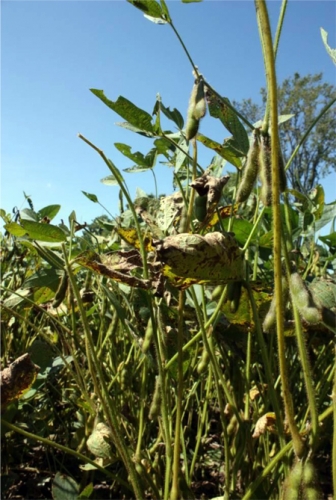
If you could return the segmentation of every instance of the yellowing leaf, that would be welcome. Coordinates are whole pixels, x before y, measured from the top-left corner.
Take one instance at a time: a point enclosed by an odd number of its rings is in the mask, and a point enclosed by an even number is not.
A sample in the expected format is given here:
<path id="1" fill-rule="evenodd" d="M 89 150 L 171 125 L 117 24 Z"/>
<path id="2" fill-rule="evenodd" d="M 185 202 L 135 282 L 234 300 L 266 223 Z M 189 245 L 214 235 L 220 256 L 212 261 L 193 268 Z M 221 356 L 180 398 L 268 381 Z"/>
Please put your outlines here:
<path id="1" fill-rule="evenodd" d="M 127 243 L 135 248 L 140 249 L 140 244 L 137 231 L 133 228 L 126 229 L 121 227 L 117 227 L 116 230 L 119 236 Z M 155 249 L 154 248 L 152 244 L 152 238 L 148 233 L 144 235 L 142 235 L 142 237 L 144 242 L 145 248 L 147 251 L 151 251 Z"/>

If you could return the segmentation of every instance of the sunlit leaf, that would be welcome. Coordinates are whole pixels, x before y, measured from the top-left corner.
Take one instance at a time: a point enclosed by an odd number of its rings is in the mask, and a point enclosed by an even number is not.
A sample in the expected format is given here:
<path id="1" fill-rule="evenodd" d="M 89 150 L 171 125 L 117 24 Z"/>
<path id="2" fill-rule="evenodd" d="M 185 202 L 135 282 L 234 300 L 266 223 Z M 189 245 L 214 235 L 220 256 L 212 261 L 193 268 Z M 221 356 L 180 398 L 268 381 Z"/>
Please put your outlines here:
<path id="1" fill-rule="evenodd" d="M 224 145 L 220 144 L 213 140 L 199 133 L 196 138 L 200 142 L 209 148 L 213 150 L 220 156 L 238 168 L 241 168 L 242 164 L 241 159 L 237 154 L 237 152 L 228 144 Z"/>
<path id="2" fill-rule="evenodd" d="M 84 191 L 81 192 L 91 201 L 95 203 L 99 203 L 99 201 L 96 195 L 94 194 L 88 193 Z"/>
<path id="3" fill-rule="evenodd" d="M 50 205 L 45 207 L 41 209 L 38 213 L 39 218 L 42 219 L 45 217 L 46 217 L 51 220 L 57 215 L 61 207 L 61 205 L 55 205 Z"/>
<path id="4" fill-rule="evenodd" d="M 121 117 L 134 126 L 142 130 L 153 133 L 153 126 L 151 122 L 152 118 L 150 114 L 143 110 L 139 108 L 127 99 L 121 96 L 118 97 L 117 101 L 113 102 L 106 97 L 103 90 L 94 89 L 90 89 L 92 93 L 102 100 L 107 106 L 121 116 Z"/>
<path id="5" fill-rule="evenodd" d="M 116 227 L 116 231 L 121 238 L 127 243 L 133 247 L 139 249 L 140 249 L 140 244 L 137 231 L 133 228 L 126 229 L 121 227 Z M 148 234 L 144 234 L 146 235 L 142 235 L 145 247 L 147 251 L 151 251 L 155 249 L 152 245 L 152 239 L 150 235 Z"/>
<path id="6" fill-rule="evenodd" d="M 183 117 L 179 111 L 175 108 L 171 111 L 169 107 L 165 107 L 161 101 L 160 106 L 160 107 L 165 116 L 171 120 L 177 125 L 180 130 L 182 130 L 184 125 L 184 121 Z"/>
<path id="7" fill-rule="evenodd" d="M 214 226 L 218 223 L 220 219 L 223 219 L 231 217 L 231 215 L 235 215 L 239 207 L 239 205 L 237 204 L 233 206 L 231 205 L 219 208 L 212 216 L 210 220 L 207 223 L 207 227 L 210 228 Z"/>
<path id="8" fill-rule="evenodd" d="M 326 32 L 322 27 L 321 29 L 320 27 L 322 40 L 326 49 L 326 50 L 334 63 L 335 65 L 336 63 L 336 48 L 332 49 L 329 45 L 327 41 L 328 37 L 328 32 Z"/>
<path id="9" fill-rule="evenodd" d="M 61 242 L 66 240 L 66 236 L 63 230 L 56 226 L 49 224 L 40 223 L 28 220 L 21 220 L 21 225 L 25 230 L 29 238 L 31 239 L 48 242 Z"/>
<path id="10" fill-rule="evenodd" d="M 333 232 L 333 233 L 323 236 L 319 236 L 319 238 L 320 240 L 331 248 L 334 249 L 336 249 L 336 232 Z"/>
<path id="11" fill-rule="evenodd" d="M 27 232 L 22 226 L 15 222 L 11 222 L 9 223 L 4 225 L 5 230 L 9 232 L 8 233 L 12 234 L 13 236 L 20 237 L 24 236 Z"/>
<path id="12" fill-rule="evenodd" d="M 240 121 L 236 114 L 226 103 L 230 104 L 229 99 L 225 98 L 219 99 L 212 91 L 208 90 L 207 95 L 209 113 L 212 116 L 219 119 L 227 129 L 233 136 L 239 147 L 239 150 L 246 154 L 247 154 L 249 147 L 249 141 L 247 133 L 244 127 Z"/>
<path id="13" fill-rule="evenodd" d="M 130 3 L 135 7 L 141 10 L 145 15 L 150 16 L 155 18 L 159 18 L 163 19 L 163 10 L 160 4 L 159 4 L 154 0 L 126 0 Z M 167 12 L 167 8 L 166 7 L 165 12 L 166 13 Z"/>
<path id="14" fill-rule="evenodd" d="M 110 175 L 105 177 L 99 181 L 106 185 L 118 185 L 118 181 L 116 179 L 113 175 Z"/>

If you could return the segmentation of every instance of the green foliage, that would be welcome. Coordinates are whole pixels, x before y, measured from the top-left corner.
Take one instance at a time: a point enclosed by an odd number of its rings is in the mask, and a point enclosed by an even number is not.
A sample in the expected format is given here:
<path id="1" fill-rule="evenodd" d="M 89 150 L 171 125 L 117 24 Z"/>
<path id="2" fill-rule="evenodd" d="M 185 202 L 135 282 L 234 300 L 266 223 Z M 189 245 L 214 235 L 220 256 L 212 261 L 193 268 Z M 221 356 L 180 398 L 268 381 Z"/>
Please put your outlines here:
<path id="1" fill-rule="evenodd" d="M 2 367 L 6 367 L 26 352 L 40 369 L 34 384 L 20 385 L 29 391 L 14 398 L 3 410 L 3 489 L 9 499 L 19 466 L 27 463 L 48 474 L 53 498 L 223 498 L 279 498 L 282 490 L 285 498 L 312 498 L 320 494 L 316 479 L 323 471 L 325 493 L 331 495 L 329 468 L 334 362 L 333 337 L 336 327 L 336 244 L 335 233 L 317 238 L 317 232 L 336 217 L 336 202 L 325 204 L 323 187 L 317 185 L 308 195 L 303 181 L 284 192 L 279 208 L 280 235 L 276 228 L 274 200 L 261 203 L 257 167 L 247 176 L 248 186 L 236 204 L 236 195 L 243 171 L 257 154 L 251 147 L 245 127 L 256 109 L 250 101 L 246 118 L 238 113 L 227 98 L 223 98 L 196 72 L 196 80 L 189 117 L 200 121 L 207 106 L 211 116 L 220 120 L 232 136 L 221 144 L 199 133 L 189 142 L 181 112 L 163 105 L 157 96 L 152 116 L 122 96 L 112 102 L 99 90 L 91 90 L 108 107 L 127 121 L 120 125 L 153 141 L 148 153 L 132 152 L 131 146 L 117 142 L 115 148 L 136 164 L 128 171 L 158 170 L 157 159 L 161 154 L 174 172 L 175 194 L 149 195 L 139 189 L 133 201 L 120 171 L 98 146 L 79 136 L 101 156 L 110 173 L 103 181 L 119 186 L 120 215 L 113 219 L 103 215 L 84 227 L 77 224 L 75 211 L 69 215 L 68 224 L 50 225 L 61 206 L 53 205 L 35 211 L 31 198 L 25 194 L 28 207 L 12 214 L 0 210 L 6 232 L 2 239 L 1 267 L 2 287 Z M 175 30 L 165 1 L 130 0 L 147 18 L 167 22 Z M 290 408 L 285 398 L 286 416 L 292 416 L 303 444 L 303 456 L 298 457 L 292 425 L 288 428 L 282 409 L 285 383 L 292 399 Z M 283 86 L 283 96 L 290 95 L 293 84 L 311 92 L 321 80 L 310 77 L 289 79 Z M 217 152 L 207 170 L 197 163 L 197 142 Z M 281 319 L 286 337 L 283 346 L 274 332 L 279 330 L 279 297 L 274 292 L 274 284 L 279 277 L 283 286 Z M 34 489 L 27 480 L 26 497 L 51 497 L 50 491 L 34 479 Z M 274 239 L 282 236 L 282 272 L 275 274 Z M 161 130 L 161 112 L 179 128 L 176 133 Z M 238 168 L 230 180 L 222 175 L 226 160 Z M 289 367 L 286 379 L 278 377 L 278 367 L 285 362 Z M 101 204 L 95 194 L 82 192 L 91 202 Z M 273 175 L 280 162 L 268 159 Z M 282 130 L 294 125 L 281 116 Z M 315 119 L 313 106 L 305 118 Z M 296 202 L 290 205 L 288 195 L 294 195 Z M 295 112 L 291 106 L 282 112 Z"/>

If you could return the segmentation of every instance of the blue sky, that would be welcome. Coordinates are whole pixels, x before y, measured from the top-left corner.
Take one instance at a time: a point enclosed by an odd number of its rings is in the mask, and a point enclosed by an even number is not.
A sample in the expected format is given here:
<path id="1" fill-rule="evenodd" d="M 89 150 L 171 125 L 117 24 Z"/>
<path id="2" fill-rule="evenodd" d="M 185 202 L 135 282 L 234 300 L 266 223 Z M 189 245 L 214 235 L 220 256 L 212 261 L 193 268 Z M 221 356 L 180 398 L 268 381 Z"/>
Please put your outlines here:
<path id="1" fill-rule="evenodd" d="M 14 206 L 25 207 L 23 191 L 32 197 L 36 210 L 55 202 L 63 205 L 59 217 L 66 220 L 73 209 L 79 222 L 89 222 L 104 211 L 82 195 L 81 190 L 96 194 L 101 202 L 115 215 L 118 211 L 118 188 L 103 185 L 99 180 L 110 174 L 98 154 L 76 137 L 79 132 L 103 150 L 120 170 L 134 164 L 115 149 L 114 142 L 128 143 L 134 151 L 148 152 L 151 148 L 151 141 L 114 125 L 121 119 L 90 92 L 89 88 L 104 89 L 106 97 L 115 101 L 120 94 L 151 113 L 158 92 L 166 106 L 177 107 L 185 117 L 193 80 L 191 67 L 170 26 L 156 25 L 145 19 L 140 11 L 124 1 L 8 1 L 1 2 L 2 44 L 2 158 L 1 207 L 10 212 Z M 266 85 L 253 1 L 205 1 L 201 3 L 184 4 L 176 0 L 167 2 L 173 21 L 201 72 L 217 91 L 232 100 L 251 98 L 258 101 L 260 88 Z M 325 50 L 320 37 L 320 26 L 329 33 L 329 44 L 336 48 L 336 5 L 334 1 L 289 1 L 277 60 L 278 82 L 298 71 L 301 75 L 323 72 L 325 81 L 335 84 L 335 68 Z M 132 195 L 137 186 L 149 193 L 154 192 L 152 173 L 124 174 Z M 172 171 L 159 163 L 155 168 L 160 193 L 170 194 L 172 190 Z M 202 121 L 201 132 L 219 141 L 228 135 L 224 128 L 208 116 Z M 325 182 L 327 202 L 335 201 L 335 173 Z M 272 28 L 276 25 L 281 2 L 276 0 L 268 2 Z M 206 168 L 213 155 L 211 151 L 200 148 L 199 161 Z"/>

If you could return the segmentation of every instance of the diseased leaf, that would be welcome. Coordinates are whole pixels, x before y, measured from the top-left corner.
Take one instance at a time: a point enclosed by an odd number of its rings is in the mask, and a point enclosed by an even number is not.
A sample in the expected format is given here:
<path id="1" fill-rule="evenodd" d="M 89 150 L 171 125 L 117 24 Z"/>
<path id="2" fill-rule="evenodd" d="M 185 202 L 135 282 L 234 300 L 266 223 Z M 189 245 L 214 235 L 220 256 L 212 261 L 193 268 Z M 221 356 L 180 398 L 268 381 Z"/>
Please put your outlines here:
<path id="1" fill-rule="evenodd" d="M 135 105 L 127 99 L 121 96 L 118 97 L 117 101 L 113 102 L 106 97 L 103 90 L 94 89 L 90 89 L 92 93 L 102 100 L 107 106 L 118 114 L 124 119 L 132 125 L 138 128 L 143 131 L 151 132 L 152 133 L 154 132 L 152 123 L 151 122 L 152 118 L 150 114 Z"/>
<path id="2" fill-rule="evenodd" d="M 27 353 L 21 356 L 11 363 L 7 368 L 3 369 L 0 373 L 1 401 L 2 408 L 12 401 L 22 396 L 33 384 L 39 371 L 39 367 L 32 362 L 29 354 Z"/>
<path id="3" fill-rule="evenodd" d="M 140 244 L 137 231 L 133 228 L 125 229 L 126 228 L 117 227 L 116 230 L 120 237 L 127 243 L 135 248 L 140 249 Z M 146 235 L 142 235 L 143 241 L 144 239 L 144 244 L 147 251 L 152 251 L 154 248 L 152 244 L 152 239 L 150 235 L 148 234 L 144 234 Z"/>
<path id="4" fill-rule="evenodd" d="M 212 216 L 210 220 L 207 223 L 207 227 L 210 228 L 214 226 L 218 223 L 220 219 L 225 219 L 231 217 L 231 215 L 235 215 L 239 207 L 238 204 L 237 204 L 233 206 L 231 205 L 219 208 Z"/>

